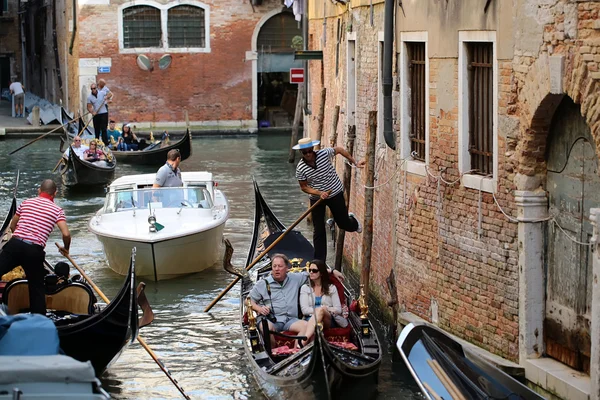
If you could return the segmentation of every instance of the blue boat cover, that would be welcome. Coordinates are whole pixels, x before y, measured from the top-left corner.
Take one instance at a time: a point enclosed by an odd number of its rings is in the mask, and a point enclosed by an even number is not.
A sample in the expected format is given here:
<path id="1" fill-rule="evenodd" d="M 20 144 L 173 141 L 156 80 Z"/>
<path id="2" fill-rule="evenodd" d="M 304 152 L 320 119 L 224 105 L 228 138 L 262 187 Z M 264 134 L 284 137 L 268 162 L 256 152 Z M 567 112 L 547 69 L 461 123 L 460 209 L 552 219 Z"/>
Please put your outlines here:
<path id="1" fill-rule="evenodd" d="M 54 355 L 60 353 L 60 342 L 55 324 L 49 319 L 39 314 L 20 314 L 12 316 L 0 316 L 0 355 Z"/>

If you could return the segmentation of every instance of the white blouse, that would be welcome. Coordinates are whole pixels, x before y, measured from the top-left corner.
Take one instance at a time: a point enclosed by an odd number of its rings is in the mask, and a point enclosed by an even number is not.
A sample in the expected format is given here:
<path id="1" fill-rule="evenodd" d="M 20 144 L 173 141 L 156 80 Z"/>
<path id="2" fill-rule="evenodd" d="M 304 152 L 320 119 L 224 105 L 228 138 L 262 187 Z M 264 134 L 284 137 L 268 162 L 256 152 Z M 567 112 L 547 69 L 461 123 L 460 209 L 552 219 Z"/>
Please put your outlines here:
<path id="1" fill-rule="evenodd" d="M 321 307 L 328 307 L 328 310 L 334 314 L 341 315 L 342 311 L 339 297 L 336 286 L 330 283 L 329 288 L 329 295 L 323 295 L 321 299 Z M 308 284 L 302 286 L 300 293 L 300 302 L 301 310 L 304 316 L 311 316 L 314 312 L 314 295 L 312 287 Z"/>

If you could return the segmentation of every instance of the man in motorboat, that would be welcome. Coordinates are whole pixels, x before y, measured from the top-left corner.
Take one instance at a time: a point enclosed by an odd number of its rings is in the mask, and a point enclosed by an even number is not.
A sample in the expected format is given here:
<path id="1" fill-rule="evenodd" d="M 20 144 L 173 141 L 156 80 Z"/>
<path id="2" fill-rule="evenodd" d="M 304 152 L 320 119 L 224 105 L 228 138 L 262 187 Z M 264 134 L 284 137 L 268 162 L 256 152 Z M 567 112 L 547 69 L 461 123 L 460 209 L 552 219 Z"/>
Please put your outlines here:
<path id="1" fill-rule="evenodd" d="M 73 140 L 71 147 L 76 155 L 82 160 L 84 156 L 84 152 L 89 149 L 88 146 L 82 144 L 82 140 L 80 136 L 76 136 Z M 63 154 L 63 158 L 68 159 L 69 157 L 70 148 L 67 148 Z"/>
<path id="2" fill-rule="evenodd" d="M 291 264 L 288 258 L 282 254 L 272 255 L 271 262 L 272 271 L 270 276 L 257 282 L 249 293 L 253 310 L 268 321 L 269 330 L 279 332 L 290 331 L 299 336 L 303 336 L 307 328 L 307 321 L 299 318 L 298 311 L 298 304 L 300 288 L 308 281 L 308 272 L 293 273 L 287 274 Z M 345 276 L 337 270 L 332 271 L 328 268 L 329 273 L 333 273 L 341 282 Z M 275 345 L 273 337 L 271 344 Z"/>
<path id="3" fill-rule="evenodd" d="M 178 149 L 172 149 L 167 154 L 167 161 L 157 172 L 154 184 L 153 185 L 154 188 L 169 187 L 180 187 L 184 185 L 181 178 L 181 171 L 179 168 L 181 161 L 181 155 Z"/>
<path id="4" fill-rule="evenodd" d="M 46 309 L 44 280 L 45 272 L 44 266 L 45 254 L 44 250 L 48 237 L 56 224 L 62 233 L 63 247 L 58 247 L 61 254 L 68 256 L 71 238 L 63 210 L 53 202 L 57 191 L 57 185 L 50 179 L 45 179 L 37 190 L 40 196 L 22 201 L 10 223 L 10 229 L 13 233 L 11 238 L 4 246 L 0 252 L 0 276 L 20 265 L 23 269 L 28 280 L 30 308 L 31 312 L 46 315 Z"/>
<path id="5" fill-rule="evenodd" d="M 152 188 L 161 188 L 182 187 L 183 183 L 179 166 L 181 162 L 181 155 L 178 149 L 172 149 L 167 154 L 167 162 L 157 171 L 154 183 Z M 158 191 L 158 190 L 153 193 L 153 201 L 162 201 L 164 205 L 175 203 L 183 199 L 183 192 L 178 190 L 168 190 Z"/>
<path id="6" fill-rule="evenodd" d="M 319 260 L 326 261 L 327 251 L 327 242 L 325 224 L 325 208 L 328 207 L 333 215 L 333 219 L 340 229 L 350 232 L 362 232 L 361 225 L 352 212 L 348 213 L 343 193 L 344 187 L 332 164 L 333 158 L 339 154 L 346 158 L 351 164 L 359 168 L 364 167 L 366 161 L 355 162 L 354 158 L 343 148 L 338 146 L 314 151 L 314 146 L 319 145 L 320 141 L 302 137 L 292 149 L 300 150 L 302 157 L 296 168 L 296 175 L 302 191 L 309 194 L 311 206 L 321 199 L 325 200 L 314 208 L 311 213 L 313 222 L 313 232 L 314 258 Z"/>

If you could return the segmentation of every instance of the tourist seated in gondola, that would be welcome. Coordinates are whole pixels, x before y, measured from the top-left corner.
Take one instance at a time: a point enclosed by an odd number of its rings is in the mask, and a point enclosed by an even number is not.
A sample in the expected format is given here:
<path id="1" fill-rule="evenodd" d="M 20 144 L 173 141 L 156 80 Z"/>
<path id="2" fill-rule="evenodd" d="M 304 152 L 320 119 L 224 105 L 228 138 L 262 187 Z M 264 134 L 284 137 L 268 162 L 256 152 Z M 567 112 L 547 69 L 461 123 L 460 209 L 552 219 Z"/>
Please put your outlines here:
<path id="1" fill-rule="evenodd" d="M 320 260 L 314 260 L 310 263 L 309 270 L 309 283 L 303 285 L 300 291 L 300 304 L 302 313 L 308 322 L 305 334 L 309 342 L 314 335 L 316 322 L 322 323 L 324 329 L 348 326 L 348 320 L 342 316 L 342 307 L 336 286 L 330 282 L 329 274 L 326 264 Z"/>
<path id="2" fill-rule="evenodd" d="M 115 122 L 112 118 L 109 122 L 109 125 L 107 131 L 109 142 L 107 145 L 110 149 L 116 149 L 117 144 L 121 135 L 121 131 L 116 127 Z"/>
<path id="3" fill-rule="evenodd" d="M 73 139 L 71 146 L 72 147 L 74 152 L 79 158 L 83 159 L 85 150 L 88 150 L 88 146 L 83 145 L 81 137 L 77 136 Z M 70 148 L 67 148 L 63 154 L 64 159 L 68 159 L 69 158 Z"/>
<path id="4" fill-rule="evenodd" d="M 94 163 L 95 165 L 102 166 L 107 166 L 106 160 L 106 156 L 103 151 L 98 148 L 97 140 L 92 140 L 89 145 L 89 149 L 85 150 L 84 153 L 83 159 L 88 162 Z"/>
<path id="5" fill-rule="evenodd" d="M 134 151 L 139 149 L 139 142 L 137 137 L 131 129 L 131 124 L 124 124 L 122 128 L 122 133 L 117 145 L 117 150 L 122 151 Z"/>
<path id="6" fill-rule="evenodd" d="M 284 254 L 276 254 L 271 257 L 271 275 L 257 282 L 249 293 L 253 310 L 258 313 L 260 320 L 267 318 L 269 330 L 279 332 L 287 331 L 293 333 L 297 336 L 304 336 L 307 328 L 307 321 L 299 318 L 298 313 L 298 302 L 300 289 L 307 281 L 309 275 L 305 272 L 288 274 L 288 269 L 292 266 L 289 260 Z M 339 280 L 345 277 L 338 271 L 332 271 Z M 272 346 L 275 346 L 275 338 L 271 337 Z"/>

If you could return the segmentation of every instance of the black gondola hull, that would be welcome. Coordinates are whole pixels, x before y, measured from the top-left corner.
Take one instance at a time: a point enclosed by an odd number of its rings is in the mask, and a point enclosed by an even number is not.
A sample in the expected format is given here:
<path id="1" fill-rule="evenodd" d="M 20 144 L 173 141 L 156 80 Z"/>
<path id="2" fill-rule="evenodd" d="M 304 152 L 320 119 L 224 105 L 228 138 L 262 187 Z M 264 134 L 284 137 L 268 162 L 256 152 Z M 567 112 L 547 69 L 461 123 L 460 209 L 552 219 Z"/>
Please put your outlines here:
<path id="1" fill-rule="evenodd" d="M 146 165 L 159 166 L 165 164 L 168 152 L 173 149 L 178 149 L 181 155 L 181 159 L 182 161 L 190 157 L 192 150 L 191 140 L 192 136 L 188 128 L 183 138 L 165 147 L 154 149 L 134 151 L 113 151 L 113 154 L 118 161 L 124 163 L 140 165 Z"/>
<path id="2" fill-rule="evenodd" d="M 116 166 L 116 160 L 113 159 L 105 168 L 82 160 L 74 154 L 71 147 L 70 155 L 66 161 L 66 165 L 62 165 L 59 170 L 63 184 L 64 185 L 71 188 L 82 187 L 103 187 L 111 183 L 114 177 Z"/>
<path id="3" fill-rule="evenodd" d="M 455 389 L 466 398 L 476 400 L 501 399 L 542 400 L 543 398 L 529 388 L 478 356 L 465 351 L 462 345 L 435 326 L 424 322 L 408 324 L 402 331 L 397 342 L 397 347 L 411 374 L 415 379 L 426 399 L 433 399 L 437 396 L 447 399 L 451 398 L 449 388 Z M 440 377 L 445 374 L 449 378 L 454 387 L 444 382 Z"/>
<path id="4" fill-rule="evenodd" d="M 123 287 L 114 299 L 100 312 L 78 323 L 57 327 L 60 340 L 61 347 L 66 354 L 80 361 L 91 361 L 98 377 L 116 360 L 129 344 L 137 339 L 138 329 L 138 306 L 135 288 L 136 284 L 134 266 L 132 262 Z"/>
<path id="5" fill-rule="evenodd" d="M 361 392 L 361 398 L 369 398 L 375 393 L 381 359 L 381 351 L 376 333 L 371 325 L 371 337 L 361 337 L 360 319 L 355 312 L 350 312 L 350 321 L 354 335 L 360 343 L 362 353 L 345 350 L 329 344 L 320 328 L 316 329 L 315 339 L 308 347 L 278 363 L 269 362 L 270 358 L 266 360 L 252 351 L 248 331 L 243 321 L 244 315 L 242 306 L 241 313 L 244 345 L 254 377 L 268 399 L 315 399 L 326 400 L 340 398 L 356 398 L 355 394 Z M 250 265 L 260 249 L 268 246 L 280 237 L 285 228 L 268 206 L 254 182 L 256 207 L 255 212 L 254 232 L 246 265 Z M 300 232 L 292 231 L 269 251 L 269 256 L 278 253 L 286 254 L 289 258 L 295 257 L 310 260 L 315 250 Z M 254 283 L 249 277 L 242 278 L 241 305 Z M 261 222 L 266 225 L 268 236 L 263 236 L 258 227 Z M 265 256 L 265 260 L 259 263 L 257 269 L 269 265 L 269 258 Z M 350 292 L 345 288 L 345 295 L 350 299 Z"/>

